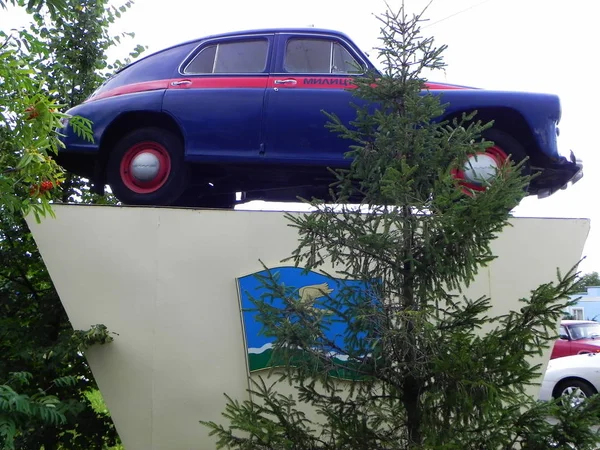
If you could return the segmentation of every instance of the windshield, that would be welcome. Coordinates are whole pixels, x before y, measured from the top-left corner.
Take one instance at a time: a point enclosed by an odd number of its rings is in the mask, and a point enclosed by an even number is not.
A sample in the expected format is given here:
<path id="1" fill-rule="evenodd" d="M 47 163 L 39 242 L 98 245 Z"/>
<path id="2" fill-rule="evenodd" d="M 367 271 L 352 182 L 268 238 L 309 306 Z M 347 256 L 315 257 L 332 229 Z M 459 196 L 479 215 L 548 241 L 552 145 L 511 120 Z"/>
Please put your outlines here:
<path id="1" fill-rule="evenodd" d="M 576 324 L 568 326 L 571 337 L 573 340 L 588 339 L 595 339 L 600 338 L 600 323 L 585 323 L 583 324 Z"/>

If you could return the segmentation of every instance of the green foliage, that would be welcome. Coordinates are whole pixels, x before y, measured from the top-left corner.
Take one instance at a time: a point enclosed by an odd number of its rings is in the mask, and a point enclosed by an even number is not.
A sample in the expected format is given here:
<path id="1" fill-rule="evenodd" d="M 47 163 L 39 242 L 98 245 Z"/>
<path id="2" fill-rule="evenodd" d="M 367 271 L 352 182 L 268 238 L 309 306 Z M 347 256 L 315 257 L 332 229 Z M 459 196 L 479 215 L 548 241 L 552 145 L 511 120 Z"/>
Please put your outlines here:
<path id="1" fill-rule="evenodd" d="M 73 346 L 77 351 L 82 352 L 87 348 L 93 345 L 99 344 L 101 345 L 109 343 L 113 341 L 111 334 L 116 334 L 114 333 L 110 333 L 105 325 L 101 324 L 97 324 L 92 326 L 89 330 L 75 330 L 71 338 Z"/>
<path id="2" fill-rule="evenodd" d="M 102 396 L 99 390 L 95 389 L 95 390 L 86 391 L 85 396 L 89 402 L 94 411 L 99 414 L 109 417 L 109 412 Z M 120 444 L 112 446 L 103 448 L 103 450 L 124 450 L 124 447 Z"/>
<path id="3" fill-rule="evenodd" d="M 578 277 L 577 281 L 574 286 L 574 290 L 578 293 L 582 293 L 586 292 L 587 287 L 600 286 L 600 275 L 596 272 L 587 273 L 582 275 L 583 276 Z"/>
<path id="4" fill-rule="evenodd" d="M 112 336 L 103 325 L 94 325 L 88 330 L 73 330 L 62 306 L 31 235 L 23 219 L 0 212 L 0 382 L 19 379 L 20 383 L 9 381 L 7 394 L 13 391 L 24 400 L 35 403 L 45 396 L 60 401 L 55 408 L 65 420 L 49 421 L 39 414 L 26 415 L 22 412 L 4 411 L 2 415 L 4 426 L 16 432 L 15 449 L 57 449 L 68 444 L 69 449 L 100 449 L 117 443 L 116 431 L 109 416 L 95 411 L 84 394 L 98 389 L 84 356 L 85 349 L 93 345 L 101 345 L 112 341 Z M 9 444 L 0 438 L 0 448 Z M 15 373 L 29 373 L 15 378 Z"/>
<path id="5" fill-rule="evenodd" d="M 49 14 L 56 16 L 60 14 L 64 14 L 68 13 L 67 4 L 67 0 L 0 0 L 0 9 L 6 9 L 8 5 L 14 5 L 24 6 L 30 11 L 39 11 L 45 6 L 48 10 Z"/>
<path id="6" fill-rule="evenodd" d="M 313 435 L 314 428 L 303 412 L 297 410 L 297 403 L 292 397 L 288 397 L 278 393 L 273 384 L 268 386 L 262 378 L 259 382 L 252 381 L 253 388 L 249 392 L 262 403 L 247 401 L 241 403 L 227 396 L 229 402 L 224 413 L 224 417 L 231 421 L 231 428 L 226 428 L 213 422 L 200 422 L 212 428 L 211 435 L 218 435 L 218 448 L 231 447 L 249 450 L 294 449 L 309 449 L 328 448 L 318 445 L 324 442 L 320 437 Z M 236 430 L 242 430 L 250 434 L 250 438 L 240 438 L 235 435 Z"/>
<path id="7" fill-rule="evenodd" d="M 381 56 L 386 67 L 383 73 L 356 78 L 357 118 L 349 129 L 331 114 L 331 130 L 354 142 L 350 154 L 354 158 L 350 169 L 337 171 L 338 181 L 332 188 L 333 203 L 313 198 L 310 213 L 286 216 L 299 235 L 298 247 L 287 260 L 308 270 L 361 282 L 369 288 L 338 289 L 339 296 L 325 296 L 311 305 L 296 301 L 293 286 L 282 286 L 275 273 L 260 280 L 269 294 L 252 300 L 262 326 L 261 333 L 274 339 L 272 354 L 280 364 L 275 379 L 294 388 L 295 398 L 283 396 L 262 377 L 252 387 L 249 400 L 228 399 L 223 424 L 202 422 L 216 438 L 218 448 L 253 449 L 398 449 L 423 450 L 593 448 L 599 438 L 590 428 L 600 413 L 600 399 L 592 398 L 579 409 L 566 409 L 559 401 L 539 402 L 529 394 L 528 387 L 540 383 L 540 366 L 531 362 L 556 339 L 556 325 L 569 301 L 576 277 L 574 270 L 534 289 L 515 311 L 492 317 L 490 297 L 471 299 L 463 294 L 481 268 L 495 259 L 490 244 L 510 222 L 512 210 L 524 196 L 529 177 L 522 176 L 520 165 L 506 164 L 483 192 L 461 190 L 450 170 L 463 165 L 468 155 L 487 149 L 492 143 L 481 138 L 483 132 L 495 124 L 478 122 L 476 112 L 448 122 L 434 121 L 445 109 L 436 95 L 424 93 L 424 70 L 441 70 L 443 49 L 420 35 L 421 14 L 409 18 L 402 7 L 397 15 L 388 11 L 383 17 Z M 337 319 L 346 325 L 342 346 L 328 337 L 326 331 Z M 341 382 L 331 375 L 350 366 L 360 375 Z M 301 413 L 308 408 L 318 414 L 316 418 Z M 361 198 L 358 208 L 347 202 Z M 334 267 L 336 273 L 326 274 L 325 267 Z M 380 104 L 376 111 L 369 105 L 373 102 Z"/>
<path id="8" fill-rule="evenodd" d="M 0 385 L 0 448 L 8 450 L 46 446 L 52 442 L 56 445 L 78 442 L 80 424 L 72 425 L 73 418 L 77 417 L 93 406 L 85 397 L 75 398 L 65 401 L 65 392 L 85 392 L 86 386 L 93 386 L 74 370 L 64 370 L 54 372 L 68 374 L 47 380 L 48 385 L 44 389 L 30 385 L 33 381 L 39 386 L 41 381 L 52 374 L 52 370 L 40 371 L 39 366 L 35 378 L 31 372 L 8 372 L 9 368 L 0 369 L 0 376 L 7 376 L 6 382 Z M 63 345 L 46 350 L 43 356 L 44 363 L 51 365 L 58 363 L 62 360 L 78 360 L 79 366 L 85 364 L 81 352 L 93 345 L 107 343 L 112 340 L 104 326 L 95 326 L 87 331 L 78 331 L 70 336 L 65 332 Z M 110 418 L 105 411 L 97 413 L 96 420 L 104 420 L 107 426 L 111 427 Z M 114 438 L 100 436 L 95 438 L 100 445 L 115 442 Z M 10 367 L 21 366 L 18 356 L 13 354 L 11 360 L 6 361 Z M 45 434 L 59 428 L 69 432 L 56 434 L 51 441 Z M 89 445 L 92 441 L 85 437 L 79 440 L 83 445 Z M 2 348 L 10 348 L 10 342 L 7 342 Z M 3 323 L 10 323 L 7 319 Z M 22 351 L 28 349 L 23 346 Z"/>
<path id="9" fill-rule="evenodd" d="M 44 78 L 47 84 L 49 93 L 70 108 L 82 102 L 93 93 L 96 88 L 117 70 L 141 54 L 146 48 L 140 45 L 135 46 L 124 61 L 109 62 L 105 51 L 116 45 L 123 45 L 122 37 L 135 38 L 134 32 L 127 32 L 117 35 L 109 35 L 109 27 L 135 3 L 131 0 L 118 7 L 110 4 L 107 0 L 66 0 L 71 14 L 53 18 L 48 15 L 37 13 L 32 16 L 34 20 L 26 33 L 29 39 L 44 44 L 36 50 L 36 69 Z"/>
<path id="10" fill-rule="evenodd" d="M 88 397 L 97 387 L 83 353 L 91 345 L 108 343 L 113 339 L 104 325 L 94 325 L 88 330 L 73 330 L 21 212 L 33 211 L 39 218 L 52 213 L 51 204 L 57 202 L 110 203 L 115 199 L 92 194 L 88 181 L 64 172 L 51 158 L 61 146 L 56 129 L 62 120 L 69 118 L 69 124 L 79 135 L 91 139 L 92 124 L 80 117 L 69 117 L 60 111 L 84 100 L 117 68 L 128 61 L 109 63 L 104 52 L 123 36 L 109 36 L 107 29 L 117 18 L 114 6 L 109 6 L 107 1 L 53 0 L 32 2 L 19 0 L 0 3 L 3 8 L 7 5 L 30 6 L 33 21 L 29 29 L 13 30 L 10 35 L 0 32 L 0 124 L 0 381 L 3 394 L 10 407 L 0 410 L 0 448 L 13 448 L 54 450 L 65 449 L 105 449 L 119 444 L 115 427 L 106 411 L 98 411 Z M 130 58 L 136 57 L 145 49 L 137 45 L 130 54 Z M 118 7 L 119 16 L 129 8 L 132 1 Z M 11 406 L 18 403 L 18 410 Z"/>
<path id="11" fill-rule="evenodd" d="M 147 49 L 143 46 L 135 45 L 126 59 L 109 62 L 106 53 L 108 49 L 116 45 L 124 45 L 124 38 L 135 38 L 133 31 L 111 36 L 108 30 L 111 25 L 135 3 L 130 0 L 118 6 L 112 5 L 106 0 L 66 0 L 71 14 L 55 17 L 38 13 L 33 15 L 34 20 L 28 31 L 22 31 L 32 41 L 41 43 L 35 54 L 35 68 L 44 80 L 48 94 L 53 98 L 70 108 L 84 101 L 108 78 L 119 69 L 141 55 Z M 117 200 L 111 195 L 101 196 L 93 193 L 87 179 L 66 172 L 62 188 L 55 196 L 55 200 L 65 202 L 77 202 L 101 204 L 114 204 Z M 81 129 L 81 118 L 71 118 L 68 124 L 76 131 Z"/>
<path id="12" fill-rule="evenodd" d="M 48 395 L 40 389 L 31 396 L 17 393 L 10 385 L 22 386 L 29 384 L 33 376 L 29 372 L 10 373 L 6 384 L 0 384 L 0 443 L 3 449 L 13 449 L 18 430 L 24 424 L 30 421 L 35 420 L 54 426 L 58 426 L 66 423 L 65 409 L 69 406 L 62 402 L 54 395 Z M 74 386 L 76 382 L 76 377 L 63 377 L 52 382 L 57 386 Z"/>
<path id="13" fill-rule="evenodd" d="M 63 171 L 50 156 L 56 154 L 61 145 L 56 129 L 66 115 L 57 111 L 62 106 L 46 95 L 43 84 L 36 78 L 37 72 L 33 69 L 30 53 L 41 47 L 41 43 L 27 40 L 24 36 L 8 36 L 0 30 L 0 39 L 5 40 L 0 50 L 0 79 L 4 80 L 0 88 L 0 203 L 11 214 L 33 212 L 38 219 L 50 212 L 51 190 L 64 180 Z M 92 140 L 91 123 L 80 118 L 76 123 L 83 136 Z"/>

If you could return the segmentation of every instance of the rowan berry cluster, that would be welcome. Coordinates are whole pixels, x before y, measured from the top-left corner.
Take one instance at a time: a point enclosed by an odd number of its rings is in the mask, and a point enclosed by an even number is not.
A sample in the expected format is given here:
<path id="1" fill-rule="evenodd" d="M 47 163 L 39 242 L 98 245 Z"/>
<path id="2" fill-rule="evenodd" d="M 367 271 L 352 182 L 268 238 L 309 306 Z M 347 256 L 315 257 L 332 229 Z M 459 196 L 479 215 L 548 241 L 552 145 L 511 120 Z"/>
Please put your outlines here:
<path id="1" fill-rule="evenodd" d="M 54 182 L 46 180 L 38 184 L 34 185 L 30 187 L 29 193 L 31 197 L 38 197 L 47 192 L 51 190 L 55 187 L 61 183 L 58 181 Z"/>

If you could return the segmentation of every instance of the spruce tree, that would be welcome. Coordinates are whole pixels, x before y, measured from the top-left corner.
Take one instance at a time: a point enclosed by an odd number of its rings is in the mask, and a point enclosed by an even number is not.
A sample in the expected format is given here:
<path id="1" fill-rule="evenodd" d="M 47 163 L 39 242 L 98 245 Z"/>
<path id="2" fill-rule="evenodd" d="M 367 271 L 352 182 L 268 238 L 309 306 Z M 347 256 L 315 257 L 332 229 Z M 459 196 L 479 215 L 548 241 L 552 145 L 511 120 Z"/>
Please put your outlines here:
<path id="1" fill-rule="evenodd" d="M 250 401 L 229 400 L 224 413 L 228 426 L 202 421 L 217 439 L 219 448 L 254 449 L 500 449 L 595 448 L 596 437 L 590 427 L 597 422 L 600 400 L 593 396 L 578 408 L 563 407 L 561 402 L 538 402 L 526 389 L 540 381 L 540 366 L 530 362 L 556 338 L 556 325 L 569 298 L 576 275 L 571 272 L 532 291 L 520 310 L 496 317 L 489 315 L 491 298 L 471 299 L 460 293 L 493 258 L 491 243 L 511 219 L 511 210 L 523 199 L 530 176 L 522 170 L 524 161 L 508 161 L 481 192 L 459 186 L 451 170 L 464 165 L 468 155 L 483 151 L 494 143 L 483 138 L 495 124 L 478 120 L 476 112 L 448 121 L 438 121 L 445 108 L 439 96 L 425 90 L 425 73 L 442 69 L 445 46 L 435 47 L 433 38 L 420 35 L 424 12 L 409 16 L 402 5 L 397 13 L 388 11 L 378 18 L 382 21 L 380 56 L 385 66 L 382 74 L 371 73 L 355 79 L 356 119 L 349 128 L 329 113 L 331 130 L 353 143 L 348 156 L 354 159 L 349 169 L 334 171 L 338 180 L 331 188 L 332 199 L 312 199 L 310 213 L 286 215 L 291 225 L 297 229 L 300 243 L 288 260 L 310 272 L 336 267 L 328 276 L 360 281 L 332 296 L 325 295 L 312 304 L 298 302 L 293 288 L 280 282 L 274 269 L 261 279 L 269 294 L 253 300 L 264 334 L 274 338 L 272 357 L 278 367 L 275 378 L 260 378 L 253 384 Z M 346 330 L 342 339 L 332 340 L 326 330 L 341 321 Z M 279 394 L 273 380 L 293 385 L 296 397 Z M 318 413 L 318 421 L 303 412 L 307 406 Z"/>

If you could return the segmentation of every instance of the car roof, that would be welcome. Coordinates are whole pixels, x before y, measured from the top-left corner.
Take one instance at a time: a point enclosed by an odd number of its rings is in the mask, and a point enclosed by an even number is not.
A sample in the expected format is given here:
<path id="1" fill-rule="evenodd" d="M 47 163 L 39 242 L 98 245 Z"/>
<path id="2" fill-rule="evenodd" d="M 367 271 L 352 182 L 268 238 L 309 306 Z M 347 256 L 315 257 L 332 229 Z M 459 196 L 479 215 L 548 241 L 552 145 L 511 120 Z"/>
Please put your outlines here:
<path id="1" fill-rule="evenodd" d="M 564 319 L 566 320 L 561 320 L 561 324 L 566 325 L 580 324 L 591 323 L 597 323 L 599 322 L 588 320 L 574 320 L 568 319 L 570 320 Z"/>
<path id="2" fill-rule="evenodd" d="M 152 57 L 156 55 L 173 49 L 178 47 L 201 42 L 206 40 L 231 37 L 240 36 L 249 36 L 253 35 L 297 33 L 320 35 L 324 34 L 341 38 L 348 41 L 352 42 L 348 35 L 339 31 L 331 29 L 307 27 L 298 27 L 294 28 L 275 28 L 253 29 L 233 31 L 216 34 L 207 35 L 166 47 L 142 57 L 119 69 L 116 74 L 144 60 Z"/>
<path id="3" fill-rule="evenodd" d="M 335 35 L 350 41 L 349 36 L 342 32 L 331 29 L 307 27 L 295 27 L 293 28 L 274 28 L 254 29 L 240 30 L 205 36 L 191 41 L 190 42 L 217 38 L 238 36 L 239 35 L 268 34 L 284 34 L 288 33 L 319 34 Z"/>

